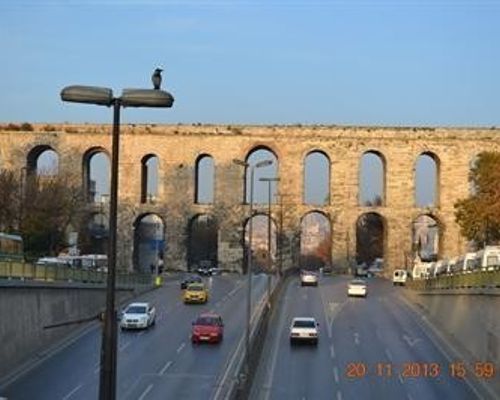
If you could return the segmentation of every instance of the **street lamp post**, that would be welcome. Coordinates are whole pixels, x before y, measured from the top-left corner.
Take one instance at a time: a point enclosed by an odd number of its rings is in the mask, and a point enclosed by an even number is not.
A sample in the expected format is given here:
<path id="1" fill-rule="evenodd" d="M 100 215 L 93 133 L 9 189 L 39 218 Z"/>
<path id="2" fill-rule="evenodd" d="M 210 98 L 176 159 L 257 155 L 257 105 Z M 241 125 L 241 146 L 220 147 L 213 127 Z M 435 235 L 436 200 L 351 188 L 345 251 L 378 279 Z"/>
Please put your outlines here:
<path id="1" fill-rule="evenodd" d="M 277 182 L 281 179 L 276 177 L 274 178 L 260 178 L 259 181 L 268 183 L 268 225 L 267 230 L 268 238 L 268 257 L 269 263 L 268 280 L 267 284 L 268 298 L 268 306 L 270 306 L 271 284 L 271 273 L 273 265 L 272 261 L 271 240 L 271 201 L 272 203 L 271 188 L 272 182 Z"/>
<path id="2" fill-rule="evenodd" d="M 115 400 L 116 394 L 117 328 L 116 324 L 115 295 L 117 223 L 119 148 L 120 107 L 144 107 L 167 108 L 172 106 L 174 99 L 170 93 L 157 89 L 124 89 L 121 97 L 113 97 L 112 90 L 108 88 L 88 86 L 67 86 L 61 92 L 61 101 L 108 106 L 113 106 L 112 153 L 111 184 L 110 197 L 109 220 L 108 267 L 106 294 L 106 306 L 101 344 L 99 396 L 99 400 Z"/>
<path id="3" fill-rule="evenodd" d="M 250 169 L 250 186 L 249 219 L 249 238 L 247 254 L 247 297 L 246 301 L 247 305 L 245 337 L 245 354 L 244 358 L 245 362 L 245 368 L 246 376 L 248 376 L 250 368 L 249 360 L 250 348 L 250 332 L 251 310 L 251 292 L 252 282 L 251 278 L 252 266 L 252 247 L 253 225 L 253 207 L 254 185 L 254 169 L 271 165 L 274 161 L 270 160 L 264 160 L 252 165 L 244 161 L 236 159 L 232 161 L 236 164 Z"/>

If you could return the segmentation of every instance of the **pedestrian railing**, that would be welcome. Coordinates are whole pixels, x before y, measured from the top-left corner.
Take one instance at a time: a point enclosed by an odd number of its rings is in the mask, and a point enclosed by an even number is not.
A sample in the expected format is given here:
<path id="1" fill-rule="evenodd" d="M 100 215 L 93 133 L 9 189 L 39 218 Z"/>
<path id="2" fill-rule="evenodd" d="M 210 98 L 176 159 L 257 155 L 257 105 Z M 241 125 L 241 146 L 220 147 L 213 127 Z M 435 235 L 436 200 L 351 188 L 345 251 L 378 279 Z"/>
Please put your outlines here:
<path id="1" fill-rule="evenodd" d="M 71 268 L 67 266 L 59 265 L 39 265 L 31 263 L 0 261 L 0 279 L 14 279 L 53 282 L 74 282 L 100 284 L 106 283 L 107 277 L 107 272 L 89 269 Z M 154 283 L 152 275 L 142 273 L 124 273 L 118 272 L 116 275 L 116 286 L 151 285 Z"/>
<path id="2" fill-rule="evenodd" d="M 480 270 L 449 275 L 441 275 L 433 278 L 423 279 L 417 279 L 407 282 L 407 286 L 412 289 L 419 290 L 456 289 L 500 289 L 500 267 L 492 267 L 488 270 Z"/>

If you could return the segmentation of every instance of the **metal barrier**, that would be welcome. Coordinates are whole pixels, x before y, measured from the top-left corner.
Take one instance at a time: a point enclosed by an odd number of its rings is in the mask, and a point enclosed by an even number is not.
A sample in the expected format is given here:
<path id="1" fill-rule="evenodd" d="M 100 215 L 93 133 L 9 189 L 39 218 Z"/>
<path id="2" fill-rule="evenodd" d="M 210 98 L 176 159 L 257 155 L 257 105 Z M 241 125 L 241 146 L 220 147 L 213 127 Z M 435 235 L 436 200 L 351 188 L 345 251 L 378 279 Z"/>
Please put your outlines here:
<path id="1" fill-rule="evenodd" d="M 0 261 L 0 279 L 9 279 L 28 280 L 50 282 L 74 282 L 100 284 L 106 284 L 107 272 L 87 269 L 78 269 L 60 265 L 39 265 L 27 263 L 17 262 Z M 147 285 L 154 285 L 154 278 L 151 274 L 128 273 L 123 273 L 117 272 L 116 277 L 116 286 Z"/>
<path id="2" fill-rule="evenodd" d="M 444 275 L 432 278 L 408 281 L 407 286 L 412 289 L 419 290 L 456 289 L 465 289 L 500 288 L 500 267 L 493 267 L 488 270 L 481 270 L 456 274 Z"/>

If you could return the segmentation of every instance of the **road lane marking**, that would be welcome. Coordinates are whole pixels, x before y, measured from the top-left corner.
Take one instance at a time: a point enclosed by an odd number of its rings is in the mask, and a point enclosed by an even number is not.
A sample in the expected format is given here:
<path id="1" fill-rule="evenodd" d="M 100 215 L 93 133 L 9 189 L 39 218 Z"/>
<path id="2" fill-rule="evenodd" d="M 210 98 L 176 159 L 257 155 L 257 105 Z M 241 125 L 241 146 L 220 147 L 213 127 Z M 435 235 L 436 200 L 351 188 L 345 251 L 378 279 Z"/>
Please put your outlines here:
<path id="1" fill-rule="evenodd" d="M 403 379 L 401 374 L 398 374 L 398 379 L 401 384 L 404 385 Z"/>
<path id="2" fill-rule="evenodd" d="M 139 332 L 137 336 L 141 336 L 145 333 L 144 329 L 143 331 Z"/>
<path id="3" fill-rule="evenodd" d="M 412 316 L 416 315 L 421 318 L 419 322 L 418 318 L 413 318 L 420 330 L 422 331 L 423 335 L 427 337 L 448 361 L 450 364 L 454 358 L 459 359 L 460 355 L 451 346 L 445 349 L 446 344 L 446 340 L 433 324 L 428 319 L 425 314 L 421 314 L 416 310 L 415 305 L 410 302 L 405 296 L 400 296 L 402 304 L 406 304 L 407 314 Z M 483 397 L 478 391 L 475 386 L 467 376 L 462 379 L 467 383 L 469 388 L 473 391 L 477 398 L 482 399 Z M 493 398 L 495 398 L 495 394 L 487 385 L 480 385 L 480 387 L 488 393 Z M 449 350 L 452 354 L 450 356 Z"/>
<path id="4" fill-rule="evenodd" d="M 122 351 L 128 347 L 131 343 L 130 341 L 129 341 L 124 344 L 125 345 L 120 346 L 119 351 Z"/>
<path id="5" fill-rule="evenodd" d="M 186 345 L 185 342 L 183 342 L 176 351 L 178 353 L 180 353 L 185 346 Z"/>
<path id="6" fill-rule="evenodd" d="M 335 352 L 333 342 L 330 346 L 330 354 L 332 359 L 336 358 L 335 357 Z"/>
<path id="7" fill-rule="evenodd" d="M 420 341 L 420 338 L 417 338 L 413 339 L 410 337 L 406 335 L 403 335 L 402 337 L 405 342 L 411 347 L 413 347 L 416 343 Z"/>
<path id="8" fill-rule="evenodd" d="M 359 333 L 355 332 L 354 335 L 354 343 L 357 345 L 361 344 L 360 343 L 359 337 Z"/>
<path id="9" fill-rule="evenodd" d="M 412 396 L 408 393 L 407 392 L 407 396 L 408 400 L 413 400 Z"/>
<path id="10" fill-rule="evenodd" d="M 392 355 L 390 351 L 388 350 L 390 349 L 386 349 L 384 350 L 386 355 L 388 359 L 388 360 L 392 362 Z"/>
<path id="11" fill-rule="evenodd" d="M 98 366 L 98 367 L 94 369 L 94 374 L 98 374 L 100 371 L 100 366 Z"/>
<path id="12" fill-rule="evenodd" d="M 159 375 L 164 375 L 164 374 L 167 370 L 173 363 L 172 361 L 168 361 L 164 366 L 159 372 Z"/>
<path id="13" fill-rule="evenodd" d="M 338 368 L 335 366 L 333 369 L 334 377 L 335 381 L 338 385 L 339 382 L 339 379 Z"/>
<path id="14" fill-rule="evenodd" d="M 340 390 L 337 390 L 336 394 L 337 400 L 342 400 L 343 396 L 342 398 L 342 394 Z"/>
<path id="15" fill-rule="evenodd" d="M 217 389 L 212 399 L 217 400 L 221 394 L 221 392 L 226 385 L 226 381 L 231 370 L 233 365 L 238 357 L 244 352 L 243 348 L 245 337 L 244 333 L 240 339 L 229 361 L 226 365 L 227 365 L 221 378 L 217 381 L 216 385 Z M 263 297 L 257 305 L 255 305 L 254 310 L 251 316 L 250 325 L 252 326 L 257 313 L 261 307 L 258 307 L 264 303 L 265 298 Z"/>
<path id="16" fill-rule="evenodd" d="M 72 390 L 65 396 L 61 399 L 63 400 L 67 400 L 74 394 L 82 387 L 82 384 L 80 384 L 77 386 Z"/>
<path id="17" fill-rule="evenodd" d="M 153 384 L 150 384 L 141 395 L 138 399 L 139 400 L 143 400 L 148 393 L 150 392 L 153 387 Z"/>

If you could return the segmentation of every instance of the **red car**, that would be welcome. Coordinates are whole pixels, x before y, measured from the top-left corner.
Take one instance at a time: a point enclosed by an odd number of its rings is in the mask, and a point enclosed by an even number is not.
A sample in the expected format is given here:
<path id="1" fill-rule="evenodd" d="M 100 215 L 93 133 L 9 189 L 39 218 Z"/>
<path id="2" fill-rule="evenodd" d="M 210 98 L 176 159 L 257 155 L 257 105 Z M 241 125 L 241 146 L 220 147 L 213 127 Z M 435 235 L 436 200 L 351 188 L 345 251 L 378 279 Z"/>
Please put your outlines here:
<path id="1" fill-rule="evenodd" d="M 221 316 L 217 314 L 213 313 L 202 313 L 192 324 L 192 328 L 191 339 L 192 343 L 197 343 L 205 341 L 212 343 L 217 343 L 223 340 L 224 326 Z"/>

